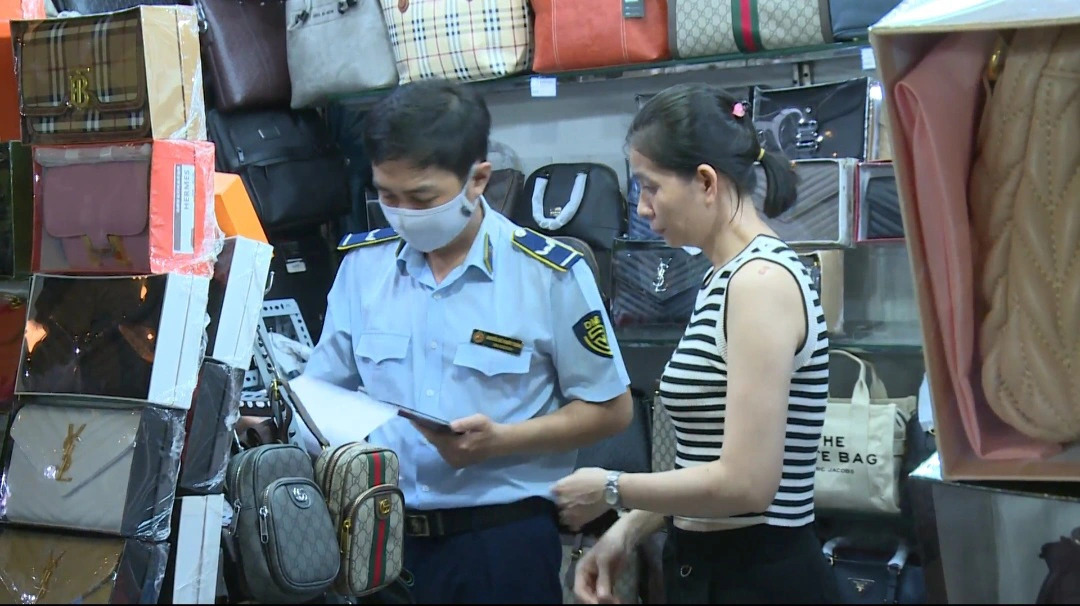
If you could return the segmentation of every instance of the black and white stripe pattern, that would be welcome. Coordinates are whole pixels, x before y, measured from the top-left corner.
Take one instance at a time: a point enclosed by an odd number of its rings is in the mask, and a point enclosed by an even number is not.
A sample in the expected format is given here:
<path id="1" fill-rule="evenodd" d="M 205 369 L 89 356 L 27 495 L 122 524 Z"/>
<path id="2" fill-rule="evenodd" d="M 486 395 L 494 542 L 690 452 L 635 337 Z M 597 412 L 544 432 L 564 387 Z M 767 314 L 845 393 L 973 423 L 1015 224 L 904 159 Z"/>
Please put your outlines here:
<path id="1" fill-rule="evenodd" d="M 677 440 L 676 469 L 718 460 L 721 456 L 727 400 L 727 346 L 724 326 L 726 293 L 731 276 L 750 260 L 762 259 L 781 265 L 795 276 L 802 290 L 808 322 L 808 333 L 804 345 L 796 354 L 796 370 L 791 379 L 782 478 L 778 491 L 768 511 L 738 516 L 740 525 L 762 523 L 777 526 L 801 526 L 814 521 L 813 486 L 818 449 L 828 394 L 828 342 L 825 319 L 818 293 L 814 290 L 809 273 L 796 254 L 779 239 L 759 235 L 737 256 L 708 276 L 697 297 L 695 309 L 684 334 L 661 378 L 660 397 L 673 422 Z M 717 520 L 687 518 L 692 522 L 713 522 Z"/>

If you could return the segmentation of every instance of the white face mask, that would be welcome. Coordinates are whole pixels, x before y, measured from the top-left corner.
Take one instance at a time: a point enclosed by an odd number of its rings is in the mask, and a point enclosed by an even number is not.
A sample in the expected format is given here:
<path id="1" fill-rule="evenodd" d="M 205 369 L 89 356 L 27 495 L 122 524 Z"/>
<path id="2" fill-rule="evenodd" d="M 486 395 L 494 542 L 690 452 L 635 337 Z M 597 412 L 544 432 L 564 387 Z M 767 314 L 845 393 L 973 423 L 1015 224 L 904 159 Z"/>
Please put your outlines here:
<path id="1" fill-rule="evenodd" d="M 463 232 L 477 207 L 479 198 L 475 203 L 467 200 L 466 191 L 471 178 L 471 174 L 465 186 L 457 196 L 448 202 L 434 208 L 421 210 L 403 209 L 389 207 L 380 201 L 380 206 L 391 227 L 411 246 L 422 252 L 427 253 L 443 248 Z"/>

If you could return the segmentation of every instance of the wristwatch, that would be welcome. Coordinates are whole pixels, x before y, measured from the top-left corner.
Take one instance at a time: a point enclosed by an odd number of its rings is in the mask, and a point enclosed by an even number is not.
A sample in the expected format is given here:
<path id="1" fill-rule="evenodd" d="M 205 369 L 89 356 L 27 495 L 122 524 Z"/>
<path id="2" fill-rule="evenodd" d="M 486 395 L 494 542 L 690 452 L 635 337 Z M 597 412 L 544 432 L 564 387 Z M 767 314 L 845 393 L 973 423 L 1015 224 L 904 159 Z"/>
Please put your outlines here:
<path id="1" fill-rule="evenodd" d="M 618 481 L 623 472 L 619 471 L 609 471 L 606 480 L 604 491 L 604 501 L 610 506 L 616 508 L 621 508 L 621 496 L 619 492 L 619 488 Z"/>

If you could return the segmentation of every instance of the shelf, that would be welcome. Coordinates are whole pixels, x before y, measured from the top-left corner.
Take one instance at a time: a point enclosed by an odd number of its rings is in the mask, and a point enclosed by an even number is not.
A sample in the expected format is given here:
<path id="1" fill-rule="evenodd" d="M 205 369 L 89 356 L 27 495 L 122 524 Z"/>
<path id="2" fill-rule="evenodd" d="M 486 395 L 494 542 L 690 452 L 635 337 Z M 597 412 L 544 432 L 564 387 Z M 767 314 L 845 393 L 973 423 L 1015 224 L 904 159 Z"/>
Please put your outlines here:
<path id="1" fill-rule="evenodd" d="M 870 48 L 866 42 L 860 41 L 769 51 L 751 54 L 734 54 L 673 60 L 663 62 L 617 66 L 572 71 L 555 74 L 524 73 L 497 79 L 466 82 L 485 94 L 505 92 L 529 88 L 533 76 L 554 77 L 560 83 L 581 83 L 682 74 L 699 71 L 724 70 L 788 64 L 860 58 L 864 49 Z M 366 105 L 374 103 L 391 91 L 394 87 L 341 95 L 331 98 L 329 102 L 337 102 L 350 105 Z"/>

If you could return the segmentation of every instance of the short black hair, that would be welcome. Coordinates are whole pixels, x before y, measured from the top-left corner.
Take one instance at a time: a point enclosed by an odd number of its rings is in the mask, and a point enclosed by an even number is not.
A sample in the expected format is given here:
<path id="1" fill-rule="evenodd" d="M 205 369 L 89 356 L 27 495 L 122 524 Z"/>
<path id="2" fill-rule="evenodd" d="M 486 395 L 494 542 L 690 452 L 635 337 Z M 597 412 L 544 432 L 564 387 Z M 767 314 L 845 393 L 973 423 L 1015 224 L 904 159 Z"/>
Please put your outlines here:
<path id="1" fill-rule="evenodd" d="M 693 177 L 700 165 L 705 164 L 732 181 L 740 198 L 754 190 L 756 176 L 753 167 L 762 151 L 747 105 L 735 112 L 736 104 L 743 103 L 722 90 L 705 84 L 681 84 L 667 88 L 650 99 L 635 117 L 627 135 L 628 145 L 660 167 L 687 178 Z M 766 179 L 766 192 L 763 211 L 770 218 L 780 215 L 795 203 L 797 178 L 790 162 L 780 154 L 766 153 L 760 159 Z"/>
<path id="2" fill-rule="evenodd" d="M 486 160 L 491 123 L 490 114 L 483 98 L 474 89 L 446 80 L 423 80 L 402 85 L 376 104 L 364 119 L 363 140 L 365 152 L 373 165 L 396 160 L 406 160 L 420 168 L 436 167 L 455 173 L 463 181 L 475 163 Z"/>

